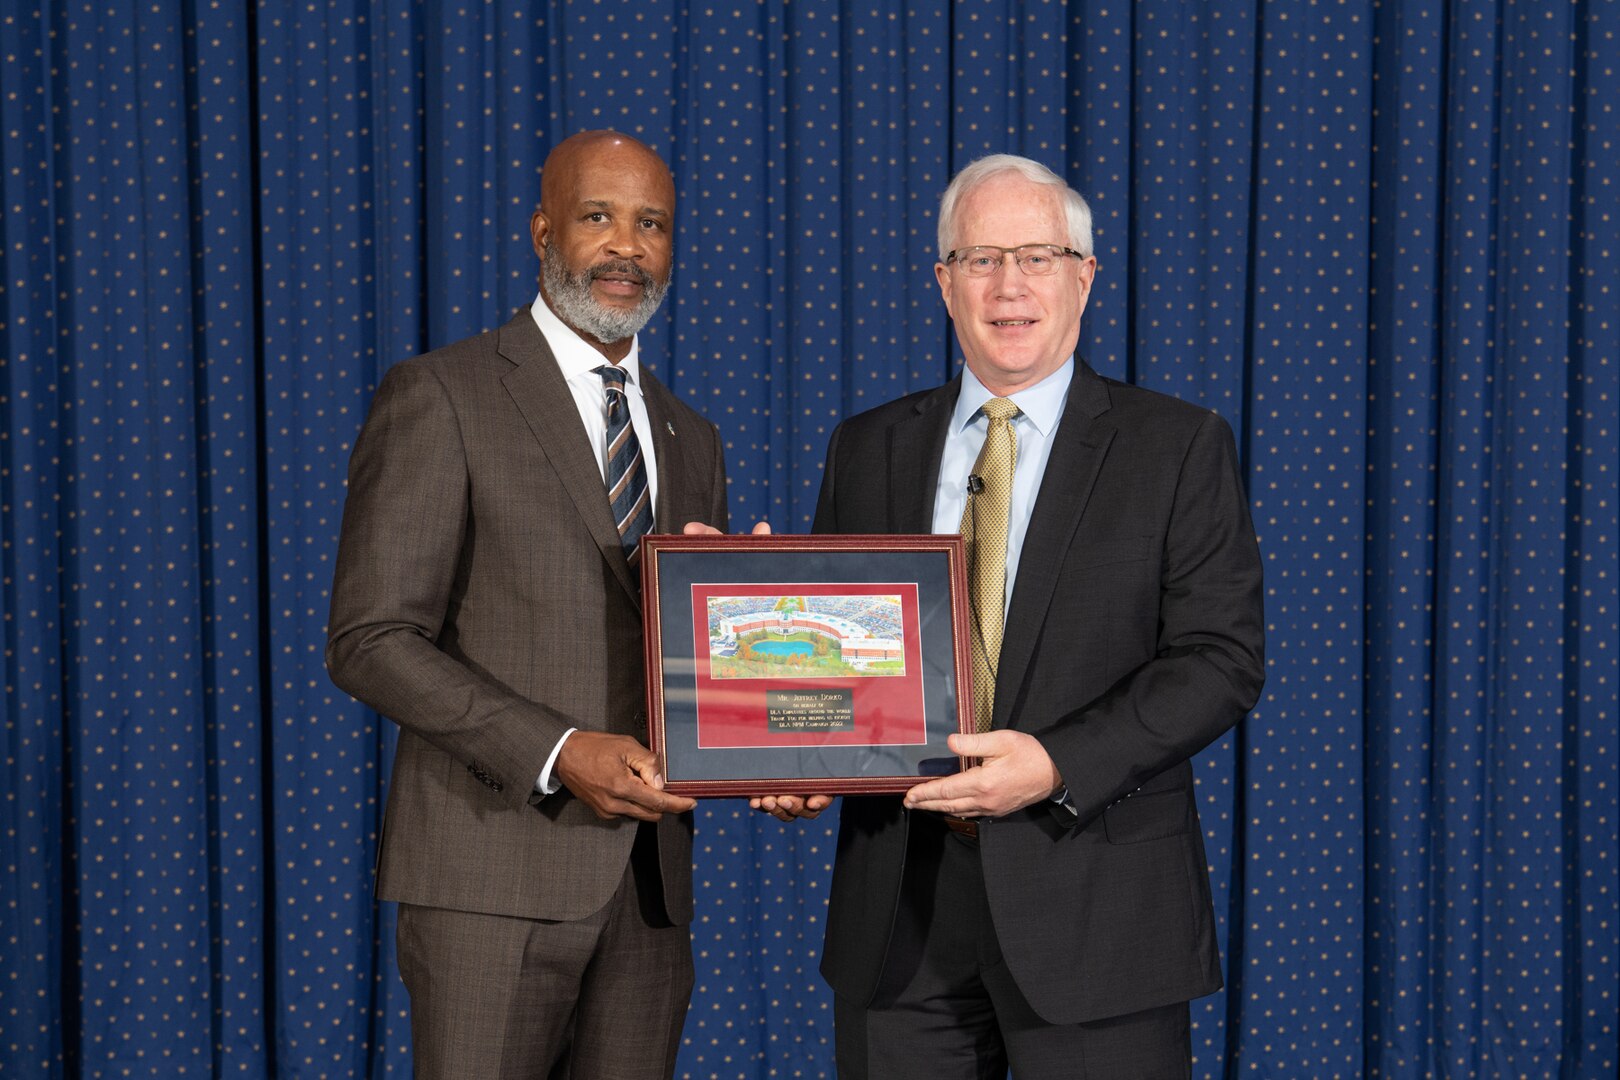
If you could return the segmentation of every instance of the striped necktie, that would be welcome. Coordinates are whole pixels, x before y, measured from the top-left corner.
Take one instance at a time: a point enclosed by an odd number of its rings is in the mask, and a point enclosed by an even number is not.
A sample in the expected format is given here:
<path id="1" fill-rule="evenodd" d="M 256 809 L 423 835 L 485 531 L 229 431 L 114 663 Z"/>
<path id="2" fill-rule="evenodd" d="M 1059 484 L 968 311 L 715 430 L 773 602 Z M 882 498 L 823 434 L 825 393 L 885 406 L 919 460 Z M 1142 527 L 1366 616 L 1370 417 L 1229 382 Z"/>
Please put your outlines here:
<path id="1" fill-rule="evenodd" d="M 632 424 L 625 388 L 626 376 L 624 370 L 613 364 L 594 369 L 603 381 L 606 394 L 607 471 L 606 482 L 614 518 L 627 561 L 634 567 L 639 553 L 638 540 L 653 527 L 652 511 L 646 471 L 640 446 Z"/>
<path id="2" fill-rule="evenodd" d="M 972 613 L 971 654 L 975 731 L 984 732 L 991 730 L 996 676 L 1003 637 L 1006 594 L 1006 564 L 1010 502 L 1018 444 L 1012 422 L 1021 411 L 1009 398 L 991 398 L 980 407 L 988 419 L 988 432 L 973 472 L 983 486 L 968 498 L 960 530 L 967 542 Z"/>

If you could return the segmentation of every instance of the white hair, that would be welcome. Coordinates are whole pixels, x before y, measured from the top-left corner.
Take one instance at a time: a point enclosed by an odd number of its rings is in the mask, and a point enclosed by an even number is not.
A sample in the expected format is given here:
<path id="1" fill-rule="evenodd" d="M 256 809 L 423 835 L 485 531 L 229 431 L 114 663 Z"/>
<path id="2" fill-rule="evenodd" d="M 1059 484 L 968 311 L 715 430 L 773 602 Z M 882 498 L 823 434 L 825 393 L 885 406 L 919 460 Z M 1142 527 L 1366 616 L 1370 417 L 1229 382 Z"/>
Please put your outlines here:
<path id="1" fill-rule="evenodd" d="M 994 154 L 976 160 L 958 172 L 942 194 L 938 216 L 937 235 L 940 260 L 954 247 L 955 221 L 961 201 L 969 192 L 994 177 L 1012 172 L 1033 184 L 1054 188 L 1060 197 L 1068 227 L 1068 246 L 1085 256 L 1092 255 L 1092 220 L 1090 208 L 1085 199 L 1049 168 L 1029 158 L 1007 154 Z"/>

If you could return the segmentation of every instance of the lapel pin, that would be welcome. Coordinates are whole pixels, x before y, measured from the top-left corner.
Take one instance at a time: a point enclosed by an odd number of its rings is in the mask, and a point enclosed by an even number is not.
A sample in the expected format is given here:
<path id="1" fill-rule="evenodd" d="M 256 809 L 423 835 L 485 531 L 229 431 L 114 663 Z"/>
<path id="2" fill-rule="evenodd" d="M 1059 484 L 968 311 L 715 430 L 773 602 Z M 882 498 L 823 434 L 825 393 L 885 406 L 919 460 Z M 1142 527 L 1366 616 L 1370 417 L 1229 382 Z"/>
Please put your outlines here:
<path id="1" fill-rule="evenodd" d="M 671 422 L 666 421 L 665 426 L 668 433 L 672 438 L 675 434 L 675 431 Z"/>

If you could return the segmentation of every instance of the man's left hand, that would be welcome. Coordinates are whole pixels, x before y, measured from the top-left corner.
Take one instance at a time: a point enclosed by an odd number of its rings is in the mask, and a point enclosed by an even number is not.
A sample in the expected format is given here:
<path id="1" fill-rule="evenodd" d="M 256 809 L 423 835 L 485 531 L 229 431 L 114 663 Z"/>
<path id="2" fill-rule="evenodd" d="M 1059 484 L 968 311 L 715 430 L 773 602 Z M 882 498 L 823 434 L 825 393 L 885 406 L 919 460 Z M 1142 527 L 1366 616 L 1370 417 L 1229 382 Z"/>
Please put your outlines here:
<path id="1" fill-rule="evenodd" d="M 1003 816 L 1051 797 L 1063 784 L 1061 776 L 1042 744 L 1030 734 L 1009 730 L 997 730 L 979 734 L 952 734 L 947 741 L 951 750 L 959 755 L 982 759 L 980 764 L 957 774 L 922 783 L 910 789 L 904 799 L 907 808 L 943 813 L 966 818 Z"/>
<path id="2" fill-rule="evenodd" d="M 718 529 L 704 523 L 695 521 L 686 523 L 683 527 L 683 535 L 722 535 Z M 760 521 L 752 528 L 751 533 L 755 535 L 767 535 L 772 532 L 767 521 Z"/>

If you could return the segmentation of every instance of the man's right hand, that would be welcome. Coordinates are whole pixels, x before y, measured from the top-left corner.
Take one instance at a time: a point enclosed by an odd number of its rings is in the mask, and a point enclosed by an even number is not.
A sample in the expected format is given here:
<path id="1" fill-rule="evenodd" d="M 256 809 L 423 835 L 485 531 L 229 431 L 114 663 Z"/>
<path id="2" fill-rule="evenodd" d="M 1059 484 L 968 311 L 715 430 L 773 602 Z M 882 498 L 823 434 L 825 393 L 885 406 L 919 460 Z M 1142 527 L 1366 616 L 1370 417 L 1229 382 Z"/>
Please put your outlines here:
<path id="1" fill-rule="evenodd" d="M 813 819 L 832 804 L 832 796 L 818 794 L 807 796 L 784 795 L 752 797 L 749 801 L 751 808 L 770 814 L 782 821 L 787 822 L 799 819 Z"/>
<path id="2" fill-rule="evenodd" d="M 664 779 L 657 771 L 657 758 L 650 750 L 628 736 L 576 730 L 567 738 L 558 754 L 555 771 L 563 786 L 589 806 L 597 816 L 604 819 L 625 816 L 645 821 L 656 821 L 665 813 L 679 813 L 694 809 L 695 800 L 663 792 Z"/>

